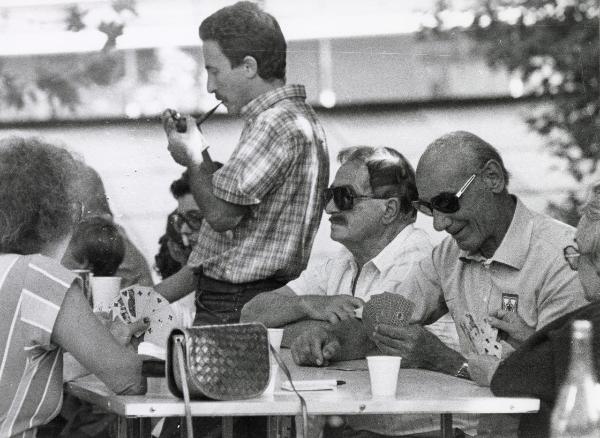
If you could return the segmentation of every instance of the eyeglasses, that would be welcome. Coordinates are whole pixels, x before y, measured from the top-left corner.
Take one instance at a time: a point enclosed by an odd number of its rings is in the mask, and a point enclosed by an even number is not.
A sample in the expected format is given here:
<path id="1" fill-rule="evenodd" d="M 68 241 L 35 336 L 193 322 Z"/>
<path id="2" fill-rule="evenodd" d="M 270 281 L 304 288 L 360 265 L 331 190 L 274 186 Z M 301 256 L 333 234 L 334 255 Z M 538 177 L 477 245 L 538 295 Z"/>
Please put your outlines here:
<path id="1" fill-rule="evenodd" d="M 202 213 L 198 210 L 189 210 L 185 212 L 176 212 L 170 215 L 170 220 L 176 232 L 181 233 L 183 225 L 187 224 L 192 231 L 196 231 L 199 230 L 202 224 L 203 217 Z"/>
<path id="2" fill-rule="evenodd" d="M 563 249 L 563 253 L 564 257 L 570 268 L 574 271 L 578 270 L 581 254 L 579 250 L 573 245 L 569 245 Z"/>
<path id="3" fill-rule="evenodd" d="M 443 213 L 456 213 L 460 208 L 459 200 L 466 190 L 476 177 L 478 173 L 474 173 L 469 178 L 456 193 L 447 192 L 443 192 L 431 198 L 431 202 L 420 200 L 412 201 L 413 206 L 419 211 L 428 216 L 433 216 L 433 209 Z"/>
<path id="4" fill-rule="evenodd" d="M 324 200 L 326 206 L 333 198 L 334 205 L 341 211 L 351 210 L 354 206 L 356 199 L 382 199 L 372 196 L 358 195 L 351 185 L 345 185 L 327 188 L 324 192 Z"/>

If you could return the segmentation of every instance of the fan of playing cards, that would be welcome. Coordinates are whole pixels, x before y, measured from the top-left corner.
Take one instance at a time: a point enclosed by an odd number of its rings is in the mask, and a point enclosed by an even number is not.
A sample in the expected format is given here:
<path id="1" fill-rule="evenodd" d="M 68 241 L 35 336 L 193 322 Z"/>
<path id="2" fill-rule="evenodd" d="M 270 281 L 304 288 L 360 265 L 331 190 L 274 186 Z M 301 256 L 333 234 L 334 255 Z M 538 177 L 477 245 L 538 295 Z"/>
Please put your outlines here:
<path id="1" fill-rule="evenodd" d="M 403 296 L 387 292 L 383 292 L 385 293 L 373 295 L 365 305 L 362 312 L 362 320 L 366 331 L 369 336 L 373 333 L 375 324 L 387 324 L 397 326 L 404 326 L 408 324 L 414 311 L 415 304 Z"/>
<path id="2" fill-rule="evenodd" d="M 153 343 L 159 346 L 165 346 L 169 335 L 172 329 L 178 325 L 177 321 L 170 306 L 168 301 L 150 287 L 146 287 L 138 285 L 134 285 L 121 290 L 119 296 L 114 301 L 112 305 L 112 320 L 119 319 L 126 323 L 131 323 L 148 316 L 150 323 L 149 327 L 144 334 L 144 341 Z"/>

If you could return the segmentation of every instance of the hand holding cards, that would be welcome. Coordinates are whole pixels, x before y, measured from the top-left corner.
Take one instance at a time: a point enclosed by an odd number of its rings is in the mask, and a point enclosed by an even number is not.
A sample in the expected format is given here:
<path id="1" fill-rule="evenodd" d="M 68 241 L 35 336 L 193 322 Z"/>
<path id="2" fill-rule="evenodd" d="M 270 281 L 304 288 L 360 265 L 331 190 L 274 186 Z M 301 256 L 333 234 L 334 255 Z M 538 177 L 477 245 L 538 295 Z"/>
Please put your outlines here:
<path id="1" fill-rule="evenodd" d="M 171 331 L 178 323 L 169 305 L 168 301 L 150 287 L 136 285 L 120 290 L 119 296 L 113 302 L 111 311 L 113 320 L 118 319 L 126 323 L 131 323 L 145 317 L 149 318 L 150 324 L 144 335 L 144 341 L 153 343 L 159 346 L 164 346 Z"/>
<path id="2" fill-rule="evenodd" d="M 485 317 L 481 319 L 475 317 L 469 313 L 464 315 L 463 320 L 459 322 L 459 327 L 464 333 L 466 337 L 470 342 L 475 353 L 479 355 L 489 355 L 494 356 L 500 359 L 502 355 L 502 346 L 498 340 L 498 329 L 492 327 L 489 322 L 488 318 Z"/>
<path id="3" fill-rule="evenodd" d="M 414 311 L 414 303 L 401 295 L 384 292 L 384 293 L 372 296 L 370 300 L 365 305 L 362 312 L 362 318 L 366 331 L 369 335 L 373 333 L 375 325 L 380 324 L 385 324 L 402 327 L 408 325 Z"/>

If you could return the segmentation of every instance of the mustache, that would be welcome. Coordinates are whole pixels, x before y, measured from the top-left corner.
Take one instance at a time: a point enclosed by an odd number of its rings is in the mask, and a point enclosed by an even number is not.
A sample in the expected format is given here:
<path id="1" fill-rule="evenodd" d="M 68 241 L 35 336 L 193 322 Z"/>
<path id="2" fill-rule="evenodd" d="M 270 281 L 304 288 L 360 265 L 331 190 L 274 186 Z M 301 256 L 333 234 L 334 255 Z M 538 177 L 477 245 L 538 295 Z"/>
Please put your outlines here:
<path id="1" fill-rule="evenodd" d="M 329 220 L 332 224 L 341 225 L 346 225 L 347 223 L 346 219 L 342 216 L 330 216 Z"/>

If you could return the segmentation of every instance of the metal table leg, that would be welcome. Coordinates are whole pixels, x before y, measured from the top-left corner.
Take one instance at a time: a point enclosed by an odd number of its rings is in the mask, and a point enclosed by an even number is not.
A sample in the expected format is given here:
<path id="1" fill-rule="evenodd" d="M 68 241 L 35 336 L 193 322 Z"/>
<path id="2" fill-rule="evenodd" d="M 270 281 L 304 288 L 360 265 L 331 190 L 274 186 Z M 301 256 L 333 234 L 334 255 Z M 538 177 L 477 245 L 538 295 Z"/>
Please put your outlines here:
<path id="1" fill-rule="evenodd" d="M 222 417 L 222 437 L 225 438 L 233 438 L 233 417 Z"/>
<path id="2" fill-rule="evenodd" d="M 454 438 L 454 432 L 453 427 L 452 414 L 448 413 L 440 414 L 440 424 L 441 428 L 440 433 L 441 438 Z"/>

